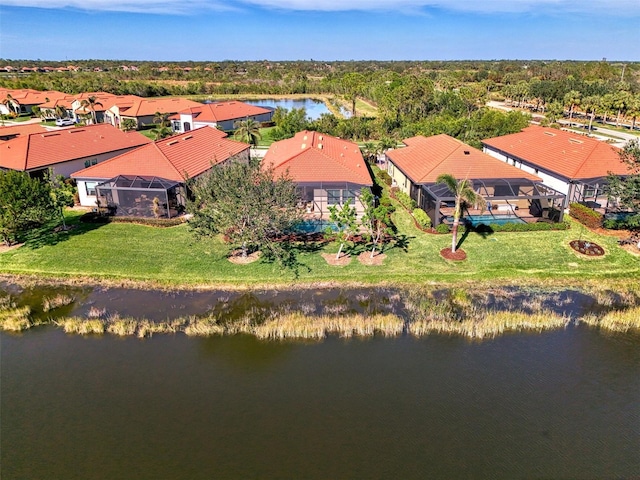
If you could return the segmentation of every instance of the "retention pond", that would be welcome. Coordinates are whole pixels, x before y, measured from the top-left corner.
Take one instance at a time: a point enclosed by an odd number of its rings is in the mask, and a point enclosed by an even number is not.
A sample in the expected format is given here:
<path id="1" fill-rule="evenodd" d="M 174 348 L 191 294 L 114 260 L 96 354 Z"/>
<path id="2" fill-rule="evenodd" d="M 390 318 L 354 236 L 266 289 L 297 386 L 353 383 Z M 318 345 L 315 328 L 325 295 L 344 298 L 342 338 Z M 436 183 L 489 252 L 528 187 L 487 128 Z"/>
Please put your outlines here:
<path id="1" fill-rule="evenodd" d="M 447 335 L 340 338 L 330 335 L 322 341 L 263 341 L 249 335 L 190 337 L 181 333 L 140 338 L 109 335 L 70 335 L 51 324 L 18 333 L 1 332 L 1 462 L 3 479 L 113 479 L 362 478 L 461 478 L 632 478 L 640 473 L 640 336 L 636 333 L 608 333 L 570 321 L 562 328 L 536 333 L 514 333 L 480 341 Z M 74 296 L 75 302 L 60 308 L 64 315 L 82 315 L 92 308 L 159 321 L 216 309 L 228 316 L 284 305 L 326 315 L 344 309 L 391 312 L 408 319 L 410 309 L 402 292 L 386 289 L 231 292 L 155 292 L 119 289 L 63 287 L 64 293 Z M 605 307 L 584 294 L 568 291 L 541 300 L 572 317 Z M 38 304 L 37 297 L 61 294 L 59 289 L 22 289 L 4 285 L 19 303 Z M 499 306 L 504 299 L 497 294 L 490 301 Z M 520 304 L 532 298 L 518 297 Z"/>

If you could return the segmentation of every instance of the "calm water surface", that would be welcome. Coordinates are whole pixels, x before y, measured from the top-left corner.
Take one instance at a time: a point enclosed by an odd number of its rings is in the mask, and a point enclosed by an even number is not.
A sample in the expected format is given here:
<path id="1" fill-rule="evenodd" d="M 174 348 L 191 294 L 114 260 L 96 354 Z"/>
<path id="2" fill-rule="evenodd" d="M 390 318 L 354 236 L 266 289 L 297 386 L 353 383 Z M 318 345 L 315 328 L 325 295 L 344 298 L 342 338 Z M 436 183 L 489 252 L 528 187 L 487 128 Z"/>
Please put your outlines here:
<path id="1" fill-rule="evenodd" d="M 271 108 L 283 107 L 288 110 L 295 109 L 305 108 L 308 117 L 314 120 L 318 119 L 322 114 L 331 113 L 323 101 L 307 98 L 305 99 L 272 99 L 250 100 L 244 100 L 243 102 L 248 104 Z M 349 112 L 343 112 L 346 116 Z"/>
<path id="2" fill-rule="evenodd" d="M 52 327 L 41 327 L 20 335 L 1 334 L 1 479 L 128 479 L 363 478 L 450 478 L 637 478 L 640 473 L 640 336 L 631 335 L 605 335 L 586 328 L 569 326 L 566 330 L 530 335 L 509 335 L 489 341 L 472 343 L 460 338 L 446 337 L 351 340 L 330 339 L 321 343 L 290 343 L 262 342 L 247 336 L 201 338 L 167 335 L 148 339 L 69 336 Z"/>

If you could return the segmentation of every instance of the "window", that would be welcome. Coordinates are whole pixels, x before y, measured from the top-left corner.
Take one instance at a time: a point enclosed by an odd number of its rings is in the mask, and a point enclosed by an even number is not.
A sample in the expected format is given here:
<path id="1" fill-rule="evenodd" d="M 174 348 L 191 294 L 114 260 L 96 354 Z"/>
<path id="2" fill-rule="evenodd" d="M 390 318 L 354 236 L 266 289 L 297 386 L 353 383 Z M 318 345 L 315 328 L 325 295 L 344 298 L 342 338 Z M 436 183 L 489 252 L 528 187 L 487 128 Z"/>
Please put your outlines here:
<path id="1" fill-rule="evenodd" d="M 585 198 L 596 197 L 596 193 L 597 189 L 596 186 L 586 185 L 585 184 L 583 197 Z"/>
<path id="2" fill-rule="evenodd" d="M 88 196 L 95 196 L 96 194 L 96 188 L 97 182 L 85 182 L 86 192 Z"/>
<path id="3" fill-rule="evenodd" d="M 191 127 L 190 122 L 184 122 L 184 131 L 186 132 L 191 130 Z"/>
<path id="4" fill-rule="evenodd" d="M 351 190 L 343 190 L 342 193 L 342 203 L 345 204 L 349 201 L 352 207 L 355 203 L 355 191 Z"/>
<path id="5" fill-rule="evenodd" d="M 340 204 L 341 191 L 336 189 L 330 189 L 332 190 L 327 190 L 327 201 L 328 205 L 333 205 Z"/>

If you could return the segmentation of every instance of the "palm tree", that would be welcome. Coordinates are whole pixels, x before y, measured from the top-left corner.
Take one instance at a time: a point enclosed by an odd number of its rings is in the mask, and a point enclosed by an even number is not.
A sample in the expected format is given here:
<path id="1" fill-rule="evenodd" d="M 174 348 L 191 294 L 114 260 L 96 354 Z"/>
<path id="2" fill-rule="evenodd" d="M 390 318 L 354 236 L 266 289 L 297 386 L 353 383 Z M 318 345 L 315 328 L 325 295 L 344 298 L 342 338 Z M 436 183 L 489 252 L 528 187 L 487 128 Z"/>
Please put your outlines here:
<path id="1" fill-rule="evenodd" d="M 257 147 L 258 142 L 261 138 L 260 128 L 260 124 L 252 118 L 247 117 L 244 121 L 239 121 L 235 123 L 236 130 L 235 131 L 234 136 L 241 141 L 253 145 L 254 148 Z"/>
<path id="2" fill-rule="evenodd" d="M 55 106 L 55 114 L 57 118 L 65 118 L 68 116 L 68 112 L 66 108 L 63 105 L 59 104 Z"/>
<path id="3" fill-rule="evenodd" d="M 590 116 L 589 124 L 588 128 L 588 132 L 591 133 L 592 128 L 592 124 L 597 110 L 600 108 L 601 100 L 599 96 L 593 95 L 584 98 L 583 102 L 583 106 L 586 114 L 587 112 Z"/>
<path id="4" fill-rule="evenodd" d="M 569 92 L 564 96 L 564 103 L 569 106 L 569 120 L 571 123 L 573 115 L 575 106 L 580 105 L 581 96 L 581 92 L 573 90 Z"/>
<path id="5" fill-rule="evenodd" d="M 169 127 L 171 122 L 170 122 L 169 118 L 170 114 L 157 111 L 158 112 L 155 112 L 153 121 L 155 122 L 158 127 Z"/>
<path id="6" fill-rule="evenodd" d="M 172 136 L 174 132 L 167 126 L 159 124 L 153 129 L 150 131 L 154 134 L 155 140 L 160 140 L 167 137 Z"/>
<path id="7" fill-rule="evenodd" d="M 455 202 L 452 230 L 452 241 L 451 252 L 455 254 L 457 243 L 457 236 L 460 219 L 462 215 L 462 203 L 466 202 L 470 204 L 476 204 L 484 210 L 486 203 L 485 199 L 473 190 L 472 183 L 467 179 L 458 181 L 452 174 L 441 174 L 436 178 L 436 183 L 443 184 L 454 194 Z"/>
<path id="8" fill-rule="evenodd" d="M 81 101 L 81 107 L 84 107 L 85 109 L 89 109 L 91 113 L 92 121 L 95 125 L 97 123 L 97 119 L 95 109 L 96 106 L 103 106 L 103 104 L 99 102 L 95 96 L 91 96 Z"/>

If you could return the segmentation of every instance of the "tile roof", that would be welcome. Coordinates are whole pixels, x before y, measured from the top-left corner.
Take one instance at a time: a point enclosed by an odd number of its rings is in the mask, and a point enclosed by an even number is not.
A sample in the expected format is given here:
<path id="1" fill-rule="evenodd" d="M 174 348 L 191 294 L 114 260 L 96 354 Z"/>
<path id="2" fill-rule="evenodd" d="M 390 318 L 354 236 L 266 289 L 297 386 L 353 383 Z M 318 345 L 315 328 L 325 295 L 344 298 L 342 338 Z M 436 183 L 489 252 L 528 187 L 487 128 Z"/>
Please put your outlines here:
<path id="1" fill-rule="evenodd" d="M 8 137 L 24 136 L 33 133 L 42 133 L 47 132 L 46 128 L 39 124 L 35 124 L 21 124 L 8 126 L 4 126 L 0 127 L 0 139 Z"/>
<path id="2" fill-rule="evenodd" d="M 570 180 L 599 178 L 607 176 L 609 172 L 620 175 L 628 174 L 627 166 L 620 160 L 618 148 L 592 138 L 561 130 L 537 126 L 530 126 L 517 133 L 488 139 L 481 141 L 485 146 L 498 150 L 525 162 L 561 176 Z"/>
<path id="3" fill-rule="evenodd" d="M 267 114 L 271 112 L 271 110 L 237 101 L 229 101 L 225 102 L 219 102 L 207 104 L 203 104 L 177 112 L 184 115 L 191 115 L 199 122 L 218 122 L 244 118 L 252 116 Z"/>
<path id="4" fill-rule="evenodd" d="M 450 174 L 459 179 L 479 180 L 484 179 L 524 179 L 541 182 L 539 177 L 507 164 L 445 134 L 428 137 L 420 136 L 410 138 L 403 141 L 406 147 L 387 151 L 387 156 L 394 165 L 398 168 L 415 184 L 422 184 L 435 183 L 440 174 Z"/>
<path id="5" fill-rule="evenodd" d="M 183 98 L 159 98 L 153 99 L 139 98 L 135 98 L 122 114 L 129 117 L 135 117 L 152 116 L 157 112 L 173 114 L 189 108 L 201 106 L 203 104 Z"/>
<path id="6" fill-rule="evenodd" d="M 273 143 L 264 157 L 263 165 L 273 167 L 277 175 L 288 171 L 291 178 L 296 182 L 348 182 L 369 186 L 373 184 L 369 170 L 357 144 L 331 136 L 311 131 L 303 131 L 298 133 L 292 138 Z"/>
<path id="7" fill-rule="evenodd" d="M 33 133 L 0 143 L 0 167 L 23 171 L 41 168 L 59 163 L 98 155 L 147 144 L 151 140 L 137 132 L 124 132 L 108 124 L 97 124 L 78 128 L 74 127 L 41 133 Z"/>
<path id="8" fill-rule="evenodd" d="M 250 148 L 250 145 L 225 138 L 227 134 L 210 126 L 205 126 L 146 145 L 72 174 L 72 178 L 84 178 L 107 179 L 122 175 L 155 176 L 170 180 L 183 181 L 185 177 L 194 178 L 209 169 L 214 165 L 222 162 Z"/>

